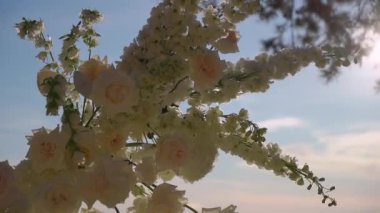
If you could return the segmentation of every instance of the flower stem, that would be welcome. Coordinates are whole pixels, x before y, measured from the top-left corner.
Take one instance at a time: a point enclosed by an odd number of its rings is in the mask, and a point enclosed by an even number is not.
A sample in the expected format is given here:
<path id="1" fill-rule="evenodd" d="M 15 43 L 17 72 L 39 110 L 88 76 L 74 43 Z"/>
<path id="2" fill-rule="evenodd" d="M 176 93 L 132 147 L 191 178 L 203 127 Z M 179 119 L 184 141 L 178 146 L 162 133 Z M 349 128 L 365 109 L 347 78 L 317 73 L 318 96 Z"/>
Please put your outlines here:
<path id="1" fill-rule="evenodd" d="M 120 213 L 119 209 L 115 206 L 114 208 L 116 212 L 116 213 Z"/>
<path id="2" fill-rule="evenodd" d="M 85 96 L 83 101 L 82 112 L 81 119 L 82 125 L 84 122 L 85 109 L 86 105 L 87 99 Z"/>
<path id="3" fill-rule="evenodd" d="M 186 204 L 185 203 L 184 207 L 195 213 L 197 213 L 199 212 L 190 206 Z"/>
<path id="4" fill-rule="evenodd" d="M 49 55 L 53 63 L 54 61 L 55 63 L 55 60 L 51 51 L 52 50 L 47 51 L 49 52 Z M 46 41 L 46 39 L 43 33 L 41 33 L 41 37 L 45 40 L 43 41 Z"/>
<path id="5" fill-rule="evenodd" d="M 91 122 L 95 116 L 97 112 L 98 112 L 101 107 L 97 107 L 99 108 L 96 108 L 93 112 L 91 116 L 85 125 L 85 127 L 88 127 Z"/>

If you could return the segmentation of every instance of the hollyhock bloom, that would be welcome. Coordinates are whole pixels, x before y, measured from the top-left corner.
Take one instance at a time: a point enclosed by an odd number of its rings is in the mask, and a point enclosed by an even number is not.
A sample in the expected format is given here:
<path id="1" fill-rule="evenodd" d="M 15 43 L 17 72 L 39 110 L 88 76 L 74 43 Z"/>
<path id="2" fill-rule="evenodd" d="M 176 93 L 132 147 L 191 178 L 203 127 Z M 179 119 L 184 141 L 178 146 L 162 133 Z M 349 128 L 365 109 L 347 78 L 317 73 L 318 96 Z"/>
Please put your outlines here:
<path id="1" fill-rule="evenodd" d="M 26 196 L 19 190 L 16 188 L 12 188 L 8 193 L 5 198 L 1 199 L 0 200 L 0 212 L 13 213 L 19 213 L 30 212 L 30 203 Z"/>
<path id="2" fill-rule="evenodd" d="M 110 208 L 112 208 L 119 203 L 123 203 L 128 196 L 132 186 L 136 183 L 136 178 L 131 166 L 128 162 L 121 160 L 115 160 L 109 157 L 102 157 L 96 160 L 94 167 L 93 167 L 88 171 L 83 171 L 83 173 L 79 174 L 79 189 L 83 197 L 83 201 L 87 204 L 88 208 L 91 208 L 96 200 L 98 200 L 105 205 Z"/>
<path id="3" fill-rule="evenodd" d="M 101 133 L 99 139 L 101 148 L 105 151 L 109 153 L 115 154 L 119 152 L 125 145 L 128 135 L 127 136 L 127 132 L 128 131 L 123 128 L 119 128 L 115 129 L 110 129 L 105 131 Z"/>
<path id="4" fill-rule="evenodd" d="M 148 198 L 144 196 L 138 196 L 134 199 L 133 204 L 133 206 L 128 208 L 127 211 L 129 213 L 146 213 L 147 211 L 148 202 Z"/>
<path id="5" fill-rule="evenodd" d="M 103 213 L 99 210 L 94 208 L 89 209 L 81 208 L 80 213 Z"/>
<path id="6" fill-rule="evenodd" d="M 44 128 L 38 129 L 33 131 L 33 135 L 27 137 L 29 142 L 28 143 L 30 146 L 29 150 L 26 156 L 32 163 L 32 167 L 36 172 L 40 172 L 46 169 L 50 169 L 59 170 L 64 168 L 64 156 L 66 143 L 68 143 L 69 135 L 63 132 L 59 132 L 58 127 L 52 131 L 48 131 Z"/>
<path id="7" fill-rule="evenodd" d="M 78 192 L 72 181 L 69 177 L 57 177 L 42 185 L 36 191 L 34 203 L 35 211 L 38 212 L 49 212 L 53 211 L 59 213 L 76 213 L 79 208 L 81 204 Z"/>
<path id="8" fill-rule="evenodd" d="M 50 77 L 54 77 L 59 74 L 56 72 L 54 72 L 48 69 L 42 69 L 41 71 L 37 73 L 37 85 L 40 92 L 43 96 L 46 96 L 48 94 L 50 87 L 44 84 L 45 79 L 52 78 Z"/>
<path id="9" fill-rule="evenodd" d="M 157 173 L 156 171 L 154 159 L 151 157 L 145 157 L 147 158 L 143 158 L 142 163 L 138 164 L 135 169 L 137 177 L 138 177 L 140 181 L 145 183 L 149 185 L 154 183 L 154 182 L 157 178 Z"/>
<path id="10" fill-rule="evenodd" d="M 130 107 L 136 103 L 137 90 L 134 83 L 130 77 L 123 73 L 118 71 L 108 71 L 100 74 L 94 82 L 93 89 L 91 93 L 90 98 L 94 101 L 96 105 L 103 106 L 105 112 L 111 114 L 115 114 L 119 112 L 123 112 L 127 111 Z"/>
<path id="11" fill-rule="evenodd" d="M 165 135 L 161 137 L 157 144 L 156 160 L 158 171 L 162 171 L 165 170 L 170 169 L 178 173 L 179 169 L 189 160 L 190 150 L 191 141 L 184 135 L 178 134 L 168 134 L 170 135 Z"/>
<path id="12" fill-rule="evenodd" d="M 202 208 L 202 213 L 236 213 L 236 206 L 232 205 L 231 205 L 227 207 L 222 210 L 221 207 L 209 208 Z"/>
<path id="13" fill-rule="evenodd" d="M 239 49 L 237 45 L 237 43 L 240 37 L 238 33 L 237 32 L 233 30 L 230 30 L 226 33 L 228 34 L 224 37 L 223 37 L 216 42 L 214 46 L 222 53 L 234 53 L 239 51 Z"/>
<path id="14" fill-rule="evenodd" d="M 180 191 L 176 190 L 176 186 L 170 184 L 164 183 L 156 187 L 153 192 L 152 196 L 149 201 L 147 211 L 147 213 L 175 213 L 182 212 L 183 210 L 183 205 L 186 200 L 184 197 L 185 191 Z"/>
<path id="15" fill-rule="evenodd" d="M 74 162 L 78 163 L 83 166 L 91 164 L 99 153 L 99 149 L 96 142 L 97 142 L 96 136 L 93 131 L 91 131 L 87 129 L 83 129 L 82 131 L 78 131 L 73 138 L 79 150 L 74 153 L 73 158 Z"/>
<path id="16" fill-rule="evenodd" d="M 214 161 L 215 161 L 217 154 L 217 149 L 214 143 L 214 141 L 217 139 L 210 134 L 204 133 L 203 134 L 199 134 L 194 138 L 191 150 L 189 153 L 188 160 L 184 163 L 179 171 L 178 175 L 187 181 L 192 182 L 199 180 L 202 178 L 212 170 Z"/>
<path id="17" fill-rule="evenodd" d="M 4 199 L 6 199 L 8 195 L 7 194 L 11 188 L 14 182 L 14 176 L 12 167 L 9 165 L 8 161 L 2 161 L 4 162 L 0 162 L 0 203 L 4 202 Z"/>
<path id="18" fill-rule="evenodd" d="M 29 212 L 29 203 L 25 195 L 21 192 L 17 186 L 15 170 L 9 165 L 8 161 L 0 162 L 0 212 Z"/>
<path id="19" fill-rule="evenodd" d="M 88 97 L 91 93 L 94 81 L 97 79 L 100 74 L 101 73 L 107 70 L 108 68 L 107 64 L 99 60 L 95 59 L 91 59 L 81 64 L 83 65 L 79 66 L 79 71 L 74 73 L 74 83 L 76 88 L 78 92 L 82 94 L 83 96 Z"/>
<path id="20" fill-rule="evenodd" d="M 44 22 L 40 20 L 41 21 L 34 21 L 28 20 L 24 18 L 22 22 L 16 24 L 16 31 L 22 40 L 23 39 L 24 39 L 26 35 L 30 40 L 34 40 L 43 32 L 44 28 Z"/>
<path id="21" fill-rule="evenodd" d="M 95 23 L 101 22 L 102 21 L 104 17 L 103 16 L 100 12 L 96 10 L 82 9 L 80 16 L 81 20 L 82 18 L 83 23 L 86 27 L 90 26 Z"/>
<path id="22" fill-rule="evenodd" d="M 204 51 L 206 52 L 196 54 L 191 60 L 191 64 L 193 69 L 191 76 L 194 81 L 194 85 L 196 90 L 203 91 L 211 88 L 216 85 L 223 75 L 223 71 L 226 65 L 225 65 L 224 61 L 220 60 L 219 56 L 217 51 Z"/>

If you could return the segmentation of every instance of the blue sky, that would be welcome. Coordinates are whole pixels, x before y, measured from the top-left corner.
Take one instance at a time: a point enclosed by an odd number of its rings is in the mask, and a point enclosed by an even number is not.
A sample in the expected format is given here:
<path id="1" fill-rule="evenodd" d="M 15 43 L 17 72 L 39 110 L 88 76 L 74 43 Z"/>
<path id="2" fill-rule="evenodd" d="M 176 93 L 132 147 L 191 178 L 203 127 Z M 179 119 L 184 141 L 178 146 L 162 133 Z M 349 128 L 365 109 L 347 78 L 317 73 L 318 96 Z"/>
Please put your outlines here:
<path id="1" fill-rule="evenodd" d="M 262 212 L 296 213 L 301 212 L 324 212 L 333 213 L 380 212 L 380 133 L 380 95 L 373 90 L 375 81 L 380 78 L 380 68 L 375 67 L 380 63 L 380 40 L 373 54 L 360 66 L 353 66 L 344 70 L 339 78 L 326 85 L 315 68 L 310 66 L 295 76 L 273 84 L 267 93 L 244 95 L 222 107 L 227 112 L 236 112 L 243 107 L 249 110 L 251 119 L 269 127 L 268 140 L 279 143 L 285 153 L 298 156 L 300 163 L 308 163 L 314 171 L 327 179 L 327 184 L 335 185 L 337 189 L 334 195 L 338 201 L 338 207 L 328 208 L 320 203 L 320 199 L 315 192 L 310 192 L 286 179 L 277 177 L 266 171 L 241 163 L 237 158 L 221 154 L 216 162 L 214 170 L 203 180 L 193 185 L 183 184 L 179 187 L 186 190 L 190 203 L 198 207 L 226 206 L 232 203 L 238 205 L 238 210 L 243 213 Z M 0 119 L 0 161 L 7 159 L 14 164 L 24 157 L 27 151 L 25 135 L 31 134 L 31 130 L 43 126 L 51 128 L 57 125 L 57 118 L 45 118 L 44 100 L 36 88 L 36 74 L 42 65 L 33 57 L 38 53 L 31 43 L 19 39 L 13 27 L 23 17 L 45 20 L 46 31 L 56 44 L 54 53 L 58 53 L 61 44 L 57 38 L 70 30 L 72 24 L 77 23 L 81 8 L 100 9 L 105 17 L 104 22 L 98 25 L 97 30 L 102 34 L 100 46 L 94 53 L 102 56 L 107 55 L 110 61 L 117 60 L 122 53 L 123 46 L 127 45 L 133 38 L 149 16 L 150 9 L 159 0 L 129 1 L 115 0 L 106 2 L 97 0 L 68 1 L 28 0 L 1 0 L 0 5 L 0 51 L 1 75 L 0 82 Z M 259 51 L 259 40 L 270 32 L 267 26 L 257 24 L 251 19 L 238 26 L 242 37 L 239 44 L 241 53 L 224 57 L 234 61 L 241 57 L 254 57 Z"/>

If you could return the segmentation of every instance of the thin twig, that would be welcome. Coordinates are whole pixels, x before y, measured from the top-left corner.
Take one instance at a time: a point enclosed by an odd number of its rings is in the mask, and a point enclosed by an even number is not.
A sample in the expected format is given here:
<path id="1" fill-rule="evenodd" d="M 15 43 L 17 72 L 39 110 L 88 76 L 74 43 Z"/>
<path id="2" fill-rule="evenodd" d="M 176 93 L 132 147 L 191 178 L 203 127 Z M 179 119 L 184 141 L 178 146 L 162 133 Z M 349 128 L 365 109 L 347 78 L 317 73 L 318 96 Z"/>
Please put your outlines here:
<path id="1" fill-rule="evenodd" d="M 101 107 L 99 107 L 95 109 L 95 112 L 94 110 L 91 116 L 85 125 L 85 127 L 88 127 L 90 123 L 93 119 L 98 111 L 99 111 Z"/>
<path id="2" fill-rule="evenodd" d="M 53 62 L 55 62 L 55 60 L 51 51 L 52 50 L 49 50 L 49 54 L 52 61 Z M 46 39 L 43 33 L 41 33 L 41 35 L 44 40 L 45 42 L 46 40 Z"/>
<path id="3" fill-rule="evenodd" d="M 191 211 L 195 213 L 197 213 L 199 212 L 190 206 L 186 204 L 183 206 L 185 207 Z"/>
<path id="4" fill-rule="evenodd" d="M 169 94 L 175 91 L 181 82 L 182 82 L 188 78 L 188 76 L 186 76 L 184 77 L 178 81 L 175 85 L 169 92 Z"/>
<path id="5" fill-rule="evenodd" d="M 157 132 L 151 127 L 149 123 L 147 123 L 147 127 L 153 131 L 159 138 L 161 136 L 157 133 L 159 132 Z"/>
<path id="6" fill-rule="evenodd" d="M 128 147 L 144 146 L 151 145 L 152 146 L 156 146 L 153 144 L 149 144 L 141 142 L 133 142 L 131 143 L 126 143 L 125 146 Z"/>
<path id="7" fill-rule="evenodd" d="M 148 144 L 148 142 L 149 144 L 148 139 L 145 133 L 143 133 L 143 135 L 145 139 L 146 144 Z"/>
<path id="8" fill-rule="evenodd" d="M 115 206 L 114 208 L 116 212 L 116 213 L 120 213 L 119 209 Z"/>
<path id="9" fill-rule="evenodd" d="M 85 108 L 86 106 L 87 99 L 88 98 L 84 97 L 82 110 L 81 121 L 82 125 L 84 121 Z"/>

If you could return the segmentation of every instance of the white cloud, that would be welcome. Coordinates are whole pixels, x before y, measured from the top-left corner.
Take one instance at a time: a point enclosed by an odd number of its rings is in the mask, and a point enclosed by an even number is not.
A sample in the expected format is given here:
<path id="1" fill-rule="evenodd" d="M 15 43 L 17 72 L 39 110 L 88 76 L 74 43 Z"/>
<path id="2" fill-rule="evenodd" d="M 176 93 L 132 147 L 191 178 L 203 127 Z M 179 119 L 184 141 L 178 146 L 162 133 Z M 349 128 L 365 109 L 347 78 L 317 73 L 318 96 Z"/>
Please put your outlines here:
<path id="1" fill-rule="evenodd" d="M 380 176 L 380 128 L 370 124 L 371 128 L 364 128 L 350 129 L 350 132 L 340 133 L 319 134 L 315 135 L 317 139 L 316 143 L 303 144 L 294 144 L 283 146 L 283 153 L 295 156 L 299 159 L 300 163 L 308 163 L 312 171 L 320 177 L 326 177 L 326 186 L 335 185 L 338 189 L 331 194 L 338 200 L 338 207 L 329 209 L 329 212 L 346 212 L 377 212 L 380 210 L 379 197 L 380 188 L 379 184 Z M 258 206 L 266 204 L 275 203 L 278 207 L 268 212 L 325 212 L 324 205 L 318 206 L 319 202 L 315 202 L 316 197 L 312 197 L 294 189 L 287 195 L 281 194 L 280 192 L 286 191 L 287 185 L 273 180 L 270 184 L 264 182 L 260 183 L 264 186 L 268 186 L 268 194 L 261 194 L 259 196 L 252 190 L 246 190 L 252 192 L 247 192 L 243 189 L 236 186 L 233 188 L 239 188 L 240 192 L 231 197 L 238 198 L 240 204 L 245 213 L 251 206 Z M 236 162 L 237 167 L 246 171 L 253 168 L 241 162 Z M 243 183 L 239 183 L 248 187 L 249 183 Z M 278 193 L 273 189 L 277 187 Z M 292 205 L 298 207 L 293 209 Z M 255 187 L 256 191 L 260 188 Z M 249 206 L 246 201 L 250 202 Z"/>
<path id="2" fill-rule="evenodd" d="M 362 177 L 380 179 L 380 129 L 376 129 L 374 130 L 337 134 L 317 135 L 318 139 L 317 145 L 315 144 L 293 144 L 283 147 L 286 153 L 290 153 L 298 157 L 301 161 L 309 163 L 315 169 L 330 174 L 338 174 L 339 176 Z"/>
<path id="3" fill-rule="evenodd" d="M 379 209 L 378 202 L 374 194 L 368 193 L 364 193 L 360 194 L 351 189 L 347 191 L 337 191 L 333 194 L 338 198 L 338 207 L 328 209 L 327 205 L 321 204 L 320 197 L 316 196 L 316 192 L 306 190 L 305 187 L 301 188 L 297 188 L 295 184 L 290 181 L 282 181 L 280 178 L 279 181 L 264 181 L 260 182 L 250 181 L 251 182 L 221 179 L 210 179 L 207 181 L 198 183 L 190 187 L 186 190 L 186 194 L 189 199 L 190 205 L 194 205 L 198 210 L 202 206 L 213 207 L 220 206 L 224 207 L 232 203 L 238 206 L 238 211 L 243 213 L 256 212 L 270 212 L 293 213 L 299 213 L 303 212 L 316 213 L 327 211 L 333 213 L 375 212 Z"/>
<path id="4" fill-rule="evenodd" d="M 293 117 L 284 117 L 282 118 L 270 119 L 258 122 L 258 123 L 260 126 L 268 128 L 271 131 L 275 131 L 281 128 L 296 127 L 300 127 L 305 125 L 305 123 L 301 120 L 297 118 Z"/>

